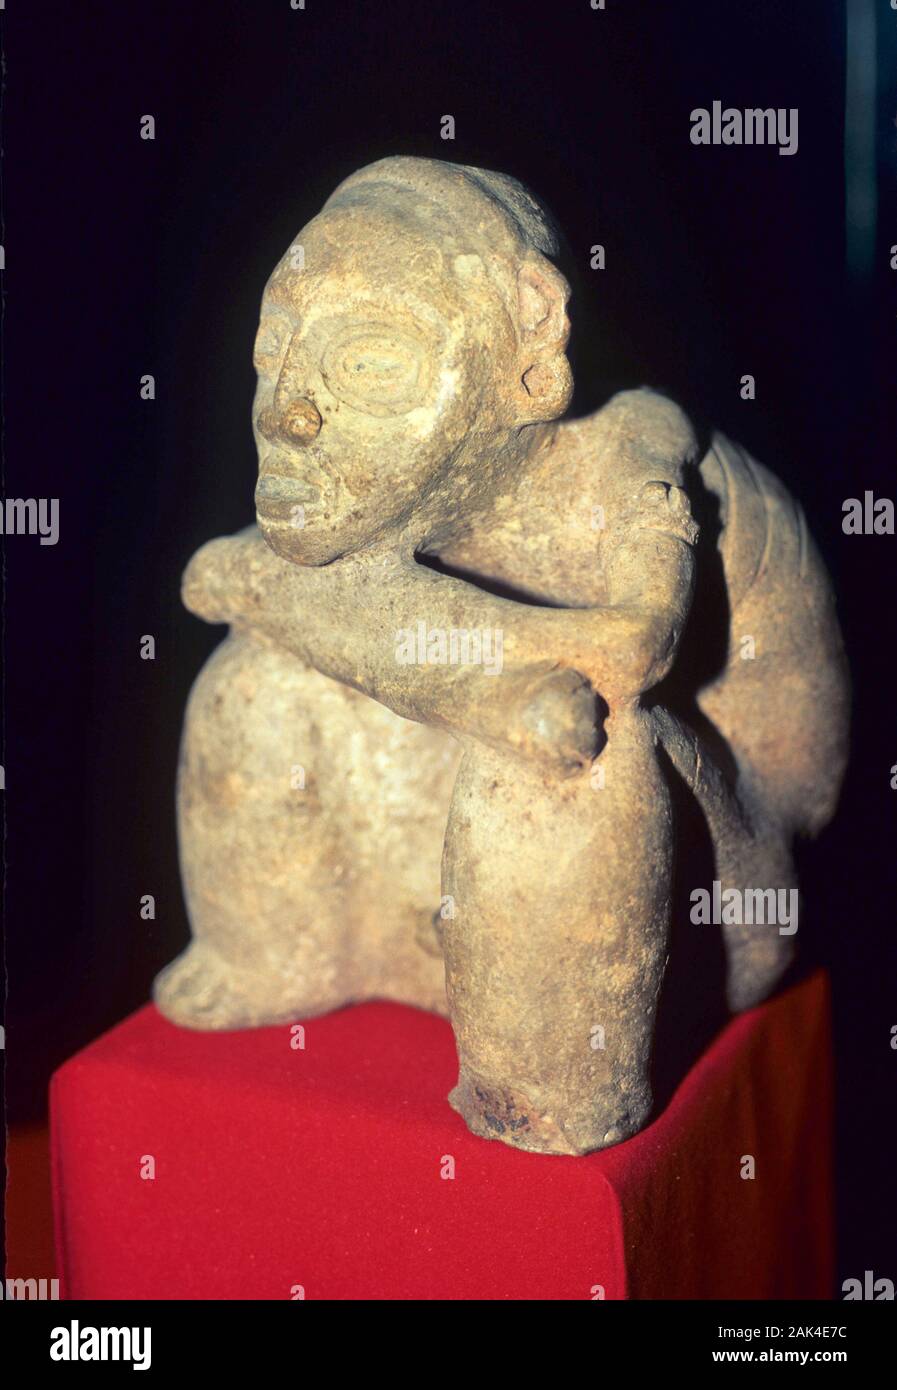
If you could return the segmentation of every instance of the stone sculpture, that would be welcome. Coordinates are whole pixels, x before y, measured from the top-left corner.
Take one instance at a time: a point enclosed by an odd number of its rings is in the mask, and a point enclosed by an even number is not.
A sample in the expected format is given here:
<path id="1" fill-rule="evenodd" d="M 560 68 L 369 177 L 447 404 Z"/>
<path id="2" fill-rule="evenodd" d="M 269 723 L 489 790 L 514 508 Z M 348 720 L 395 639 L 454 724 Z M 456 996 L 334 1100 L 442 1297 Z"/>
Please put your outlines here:
<path id="1" fill-rule="evenodd" d="M 304 1019 L 352 1001 L 385 997 L 450 1015 L 461 1068 L 451 1101 L 475 1133 L 530 1150 L 577 1155 L 621 1141 L 644 1126 L 651 1110 L 650 1060 L 656 1009 L 668 953 L 671 877 L 677 830 L 670 783 L 679 778 L 699 805 L 714 844 L 715 902 L 794 888 L 793 837 L 815 834 L 832 816 L 845 763 L 849 687 L 829 583 L 799 507 L 772 474 L 720 434 L 703 447 L 682 410 L 651 390 L 624 391 L 590 417 L 561 422 L 571 396 L 566 281 L 553 263 L 557 239 L 547 212 L 512 178 L 438 161 L 392 157 L 345 179 L 276 267 L 265 290 L 256 346 L 257 527 L 202 547 L 185 572 L 184 601 L 194 614 L 232 629 L 196 681 L 187 710 L 178 788 L 179 836 L 193 942 L 156 980 L 155 1000 L 166 1017 L 189 1028 L 230 1029 Z M 734 1011 L 759 1003 L 777 986 L 793 958 L 794 931 L 723 912 L 728 1001 Z"/>

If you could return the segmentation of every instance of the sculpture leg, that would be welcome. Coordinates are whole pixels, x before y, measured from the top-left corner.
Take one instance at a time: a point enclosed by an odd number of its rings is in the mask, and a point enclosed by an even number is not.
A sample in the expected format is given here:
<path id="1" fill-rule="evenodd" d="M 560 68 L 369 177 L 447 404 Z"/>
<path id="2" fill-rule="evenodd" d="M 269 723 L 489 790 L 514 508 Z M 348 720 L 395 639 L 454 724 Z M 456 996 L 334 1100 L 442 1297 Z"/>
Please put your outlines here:
<path id="1" fill-rule="evenodd" d="M 710 748 L 663 706 L 655 706 L 652 713 L 663 748 L 699 803 L 713 843 L 714 871 L 722 900 L 731 888 L 737 890 L 742 907 L 741 920 L 722 921 L 721 928 L 726 954 L 726 999 L 733 1012 L 755 1006 L 771 995 L 795 959 L 795 924 L 767 920 L 771 898 L 775 905 L 774 918 L 783 904 L 790 909 L 797 880 L 791 850 L 792 833 L 780 823 L 770 807 L 761 782 L 751 776 L 751 769 L 741 761 L 736 789 L 715 762 Z M 712 884 L 695 882 L 689 887 L 711 893 Z"/>
<path id="2" fill-rule="evenodd" d="M 452 798 L 443 861 L 444 889 L 454 904 L 443 931 L 449 1004 L 460 1058 L 460 1079 L 450 1098 L 474 1132 L 526 1149 L 558 1153 L 582 1153 L 620 1141 L 643 1126 L 652 1104 L 648 1074 L 656 1006 L 667 953 L 672 837 L 670 798 L 657 756 L 655 728 L 650 713 L 629 707 L 607 720 L 607 744 L 591 770 L 564 781 L 489 748 L 475 746 L 466 751 Z"/>
<path id="3" fill-rule="evenodd" d="M 753 813 L 750 832 L 738 843 L 729 843 L 717 848 L 717 874 L 723 894 L 727 888 L 739 889 L 745 909 L 750 901 L 750 914 L 755 920 L 748 922 L 723 922 L 722 929 L 726 953 L 726 996 L 730 1008 L 736 1012 L 756 1006 L 772 994 L 794 961 L 798 922 L 767 921 L 769 899 L 775 902 L 775 916 L 783 905 L 790 912 L 797 899 L 797 878 L 790 847 L 790 837 L 758 808 Z"/>
<path id="4" fill-rule="evenodd" d="M 194 938 L 187 950 L 157 978 L 154 996 L 161 1011 L 174 1022 L 194 1028 L 219 1029 L 268 1024 L 321 1013 L 355 999 L 384 995 L 429 1008 L 444 1008 L 443 968 L 439 953 L 421 948 L 433 913 L 439 906 L 439 862 L 445 816 L 458 753 L 444 735 L 407 724 L 373 702 L 302 666 L 295 658 L 249 636 L 231 636 L 216 651 L 193 687 L 186 717 L 178 789 L 179 830 L 185 891 Z M 413 804 L 415 787 L 428 797 L 426 807 Z"/>

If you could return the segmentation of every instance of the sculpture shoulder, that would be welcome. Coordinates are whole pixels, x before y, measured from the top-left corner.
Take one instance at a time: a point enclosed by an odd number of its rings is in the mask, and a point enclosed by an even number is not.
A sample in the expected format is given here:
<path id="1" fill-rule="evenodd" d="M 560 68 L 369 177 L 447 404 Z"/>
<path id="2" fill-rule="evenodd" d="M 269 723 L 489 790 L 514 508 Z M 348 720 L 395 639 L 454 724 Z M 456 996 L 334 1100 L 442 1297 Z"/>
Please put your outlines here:
<path id="1" fill-rule="evenodd" d="M 602 474 L 605 481 L 624 487 L 651 479 L 681 486 L 686 468 L 698 455 L 698 439 L 688 416 L 674 401 L 648 388 L 638 388 L 619 392 L 593 414 L 565 425 L 562 430 L 587 467 Z"/>
<path id="2" fill-rule="evenodd" d="M 565 471 L 577 477 L 578 490 L 591 497 L 600 520 L 600 549 L 604 552 L 641 530 L 665 530 L 690 545 L 695 542 L 698 528 L 692 516 L 687 493 L 688 470 L 698 453 L 697 436 L 686 414 L 672 401 L 647 388 L 620 392 L 596 413 L 570 424 Z"/>

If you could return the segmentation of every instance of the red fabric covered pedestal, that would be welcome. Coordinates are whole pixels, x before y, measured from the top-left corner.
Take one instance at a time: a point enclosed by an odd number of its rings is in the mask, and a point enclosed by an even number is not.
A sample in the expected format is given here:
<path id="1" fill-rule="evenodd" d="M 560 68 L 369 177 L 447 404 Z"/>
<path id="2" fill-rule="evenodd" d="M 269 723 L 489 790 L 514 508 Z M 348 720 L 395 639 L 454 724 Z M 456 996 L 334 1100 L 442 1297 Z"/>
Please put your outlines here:
<path id="1" fill-rule="evenodd" d="M 583 1158 L 531 1155 L 473 1137 L 444 1099 L 457 1077 L 453 1038 L 447 1022 L 402 1006 L 379 1003 L 353 1007 L 305 1024 L 305 1049 L 293 1048 L 290 1026 L 214 1035 L 177 1030 L 149 1005 L 68 1061 L 52 1079 L 51 1116 L 57 1251 L 65 1297 L 80 1299 L 285 1299 L 364 1299 L 593 1299 L 646 1298 L 831 1297 L 832 1239 L 830 1148 L 831 1071 L 827 982 L 819 973 L 781 997 L 731 1022 L 685 1079 L 668 1107 L 647 1130 L 621 1146 Z"/>

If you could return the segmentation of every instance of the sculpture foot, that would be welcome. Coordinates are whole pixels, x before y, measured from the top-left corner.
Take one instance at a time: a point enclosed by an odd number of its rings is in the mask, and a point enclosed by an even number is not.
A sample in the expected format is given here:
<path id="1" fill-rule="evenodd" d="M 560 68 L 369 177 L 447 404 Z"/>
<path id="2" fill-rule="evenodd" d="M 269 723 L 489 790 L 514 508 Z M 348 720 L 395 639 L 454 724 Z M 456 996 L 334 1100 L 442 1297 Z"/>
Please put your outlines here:
<path id="1" fill-rule="evenodd" d="M 543 1104 L 536 1104 L 520 1090 L 492 1085 L 466 1077 L 463 1073 L 448 1098 L 450 1104 L 463 1118 L 472 1132 L 483 1138 L 495 1139 L 516 1148 L 549 1154 L 581 1155 L 617 1144 L 639 1132 L 644 1127 L 651 1109 L 650 1095 L 642 1096 L 637 1105 L 618 1098 L 614 1112 L 596 1104 L 587 1120 L 573 1119 Z"/>
<path id="2" fill-rule="evenodd" d="M 181 955 L 156 977 L 153 988 L 153 999 L 160 1012 L 174 1024 L 196 1030 L 229 1030 L 287 1022 L 309 1013 L 299 1004 L 272 1008 L 272 985 L 269 977 L 252 978 L 244 971 L 227 963 L 214 949 L 201 940 L 194 940 Z"/>

